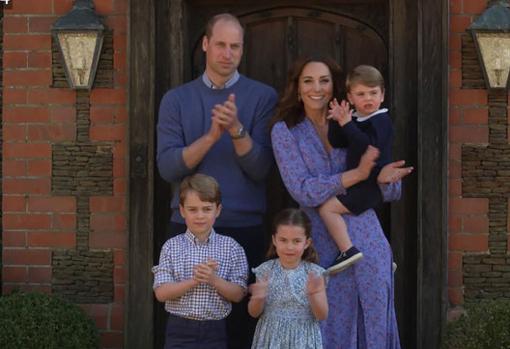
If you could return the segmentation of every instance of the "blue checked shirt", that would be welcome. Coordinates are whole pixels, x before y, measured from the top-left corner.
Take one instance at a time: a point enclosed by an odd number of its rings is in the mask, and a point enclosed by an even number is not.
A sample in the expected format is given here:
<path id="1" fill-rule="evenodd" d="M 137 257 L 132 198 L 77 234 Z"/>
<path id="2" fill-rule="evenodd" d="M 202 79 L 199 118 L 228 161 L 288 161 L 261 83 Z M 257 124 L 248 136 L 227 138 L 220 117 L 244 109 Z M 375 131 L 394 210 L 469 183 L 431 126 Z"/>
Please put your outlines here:
<path id="1" fill-rule="evenodd" d="M 161 250 L 159 265 L 153 267 L 154 279 L 153 289 L 167 283 L 173 283 L 191 279 L 193 275 L 193 267 L 198 264 L 206 262 L 210 259 L 216 260 L 219 265 L 217 275 L 225 280 L 246 288 L 248 275 L 248 263 L 243 249 L 234 239 L 216 233 L 212 230 L 208 240 L 200 243 L 188 229 L 186 232 L 166 241 Z M 199 284 L 180 297 L 165 302 L 165 310 L 171 314 L 190 319 L 201 320 L 217 320 L 225 318 L 231 312 L 231 303 L 225 299 L 211 286 L 207 284 Z"/>

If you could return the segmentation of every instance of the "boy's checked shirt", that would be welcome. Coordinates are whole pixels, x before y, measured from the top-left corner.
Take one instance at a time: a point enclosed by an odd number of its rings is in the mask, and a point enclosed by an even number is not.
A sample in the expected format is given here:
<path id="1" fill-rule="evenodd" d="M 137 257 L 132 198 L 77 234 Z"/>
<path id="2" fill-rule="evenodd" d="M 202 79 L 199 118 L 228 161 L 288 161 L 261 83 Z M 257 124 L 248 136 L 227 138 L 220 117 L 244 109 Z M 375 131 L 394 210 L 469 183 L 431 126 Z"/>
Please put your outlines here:
<path id="1" fill-rule="evenodd" d="M 216 260 L 218 264 L 217 275 L 225 280 L 236 284 L 246 289 L 248 274 L 248 263 L 243 249 L 234 239 L 215 233 L 213 229 L 207 241 L 200 243 L 188 229 L 185 233 L 176 236 L 166 241 L 161 250 L 159 265 L 154 266 L 152 270 L 154 274 L 154 289 L 166 283 L 173 283 L 191 279 L 193 275 L 193 267 L 198 264 L 207 262 L 210 258 Z M 231 303 L 225 299 L 211 286 L 207 284 L 199 284 L 180 297 L 165 302 L 165 310 L 171 314 L 190 319 L 201 320 L 217 320 L 225 318 L 231 312 Z"/>

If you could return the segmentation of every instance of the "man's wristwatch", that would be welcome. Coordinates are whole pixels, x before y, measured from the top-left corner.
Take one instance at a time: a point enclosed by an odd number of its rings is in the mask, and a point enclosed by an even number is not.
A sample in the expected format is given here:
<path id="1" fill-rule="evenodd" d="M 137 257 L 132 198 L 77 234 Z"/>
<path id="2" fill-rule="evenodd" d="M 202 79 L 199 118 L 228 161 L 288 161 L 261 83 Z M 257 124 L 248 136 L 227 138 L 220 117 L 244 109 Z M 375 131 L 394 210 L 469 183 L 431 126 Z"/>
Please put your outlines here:
<path id="1" fill-rule="evenodd" d="M 247 133 L 244 127 L 244 126 L 241 125 L 235 134 L 231 135 L 231 138 L 234 139 L 240 139 L 245 137 Z"/>

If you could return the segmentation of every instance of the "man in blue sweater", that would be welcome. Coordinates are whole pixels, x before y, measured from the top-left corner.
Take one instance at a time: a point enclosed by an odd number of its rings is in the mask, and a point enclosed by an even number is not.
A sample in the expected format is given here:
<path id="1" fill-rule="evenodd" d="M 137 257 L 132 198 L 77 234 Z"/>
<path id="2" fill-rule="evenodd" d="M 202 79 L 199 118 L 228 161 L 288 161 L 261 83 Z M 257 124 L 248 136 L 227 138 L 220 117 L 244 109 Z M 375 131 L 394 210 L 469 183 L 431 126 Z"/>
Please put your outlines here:
<path id="1" fill-rule="evenodd" d="M 229 14 L 218 14 L 208 21 L 202 43 L 206 58 L 206 67 L 203 76 L 167 92 L 161 101 L 157 129 L 157 163 L 161 176 L 175 187 L 186 176 L 196 172 L 212 176 L 218 181 L 221 189 L 223 210 L 214 227 L 216 232 L 233 237 L 245 250 L 250 267 L 255 267 L 263 261 L 265 245 L 264 241 L 263 216 L 266 208 L 265 181 L 273 162 L 267 123 L 273 112 L 278 96 L 273 88 L 239 74 L 237 70 L 242 57 L 244 31 L 237 18 Z M 235 306 L 227 322 L 230 348 L 249 348 L 256 321 L 248 316 L 246 302 L 241 302 Z M 171 205 L 173 210 L 170 225 L 170 237 L 186 231 L 186 227 L 178 209 L 179 193 L 174 188 Z"/>

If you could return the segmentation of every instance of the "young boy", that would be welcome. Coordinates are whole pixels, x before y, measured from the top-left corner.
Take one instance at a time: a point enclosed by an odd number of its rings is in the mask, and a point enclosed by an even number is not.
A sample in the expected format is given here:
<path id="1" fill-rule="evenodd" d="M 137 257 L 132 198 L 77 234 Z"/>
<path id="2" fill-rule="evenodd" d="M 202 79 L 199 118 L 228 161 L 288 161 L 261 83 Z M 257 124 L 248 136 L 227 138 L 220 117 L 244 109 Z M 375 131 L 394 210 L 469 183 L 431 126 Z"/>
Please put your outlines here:
<path id="1" fill-rule="evenodd" d="M 384 80 L 381 74 L 376 68 L 366 65 L 359 65 L 348 74 L 346 81 L 347 97 L 350 102 L 342 101 L 339 105 L 335 98 L 330 104 L 330 109 L 328 117 L 337 122 L 330 122 L 328 134 L 328 139 L 331 145 L 336 148 L 347 148 L 346 171 L 357 167 L 361 157 L 370 146 L 377 148 L 379 152 L 379 156 L 375 166 L 369 174 L 367 179 L 347 189 L 345 194 L 329 199 L 319 208 L 319 212 L 330 234 L 339 248 L 339 253 L 335 261 L 326 271 L 333 273 L 339 272 L 360 260 L 364 255 L 353 245 L 347 232 L 347 227 L 342 215 L 348 213 L 358 215 L 370 208 L 374 208 L 382 202 L 382 195 L 377 182 L 377 177 L 382 167 L 390 162 L 392 157 L 391 152 L 393 137 L 393 129 L 391 120 L 387 109 L 380 109 L 381 104 L 384 100 Z M 349 103 L 355 107 L 354 115 Z"/>
<path id="2" fill-rule="evenodd" d="M 166 332 L 165 349 L 176 348 L 227 348 L 227 340 L 225 319 L 231 310 L 231 302 L 240 302 L 245 295 L 248 275 L 248 264 L 243 248 L 232 238 L 214 233 L 213 225 L 221 210 L 219 185 L 214 178 L 201 174 L 196 174 L 184 179 L 180 186 L 179 208 L 187 228 L 185 232 L 166 241 L 161 250 L 159 264 L 152 269 L 155 276 L 153 288 L 158 301 L 165 302 L 165 309 L 169 314 Z"/>

